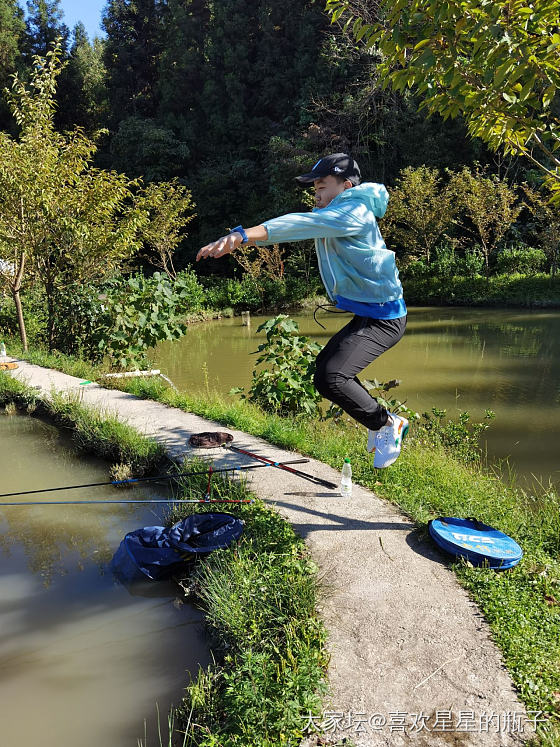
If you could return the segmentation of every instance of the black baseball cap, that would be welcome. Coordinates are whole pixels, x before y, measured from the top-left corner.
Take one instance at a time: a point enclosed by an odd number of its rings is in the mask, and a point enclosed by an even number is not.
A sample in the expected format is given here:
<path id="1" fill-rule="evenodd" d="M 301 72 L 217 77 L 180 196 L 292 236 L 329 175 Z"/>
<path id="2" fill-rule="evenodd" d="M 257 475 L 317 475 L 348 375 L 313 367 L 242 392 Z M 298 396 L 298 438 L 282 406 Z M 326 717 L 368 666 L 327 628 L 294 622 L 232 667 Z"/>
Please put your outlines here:
<path id="1" fill-rule="evenodd" d="M 309 173 L 294 178 L 302 185 L 307 185 L 312 183 L 317 179 L 330 175 L 340 176 L 351 181 L 354 186 L 358 185 L 361 180 L 361 174 L 357 163 L 348 154 L 342 153 L 336 153 L 321 158 L 313 167 Z"/>

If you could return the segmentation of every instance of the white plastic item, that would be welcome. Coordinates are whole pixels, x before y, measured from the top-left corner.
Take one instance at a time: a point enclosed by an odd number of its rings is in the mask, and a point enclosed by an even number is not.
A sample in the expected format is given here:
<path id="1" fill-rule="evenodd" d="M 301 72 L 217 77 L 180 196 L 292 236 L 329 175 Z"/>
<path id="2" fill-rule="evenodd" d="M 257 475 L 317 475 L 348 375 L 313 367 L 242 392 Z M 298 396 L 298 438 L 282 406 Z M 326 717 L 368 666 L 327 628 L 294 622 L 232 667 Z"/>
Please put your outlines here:
<path id="1" fill-rule="evenodd" d="M 4 342 L 2 341 L 0 344 L 0 358 L 5 359 L 7 356 L 6 347 Z"/>
<path id="2" fill-rule="evenodd" d="M 351 497 L 352 493 L 352 470 L 349 458 L 345 458 L 342 470 L 342 473 L 340 485 L 340 492 L 341 496 L 346 497 Z"/>

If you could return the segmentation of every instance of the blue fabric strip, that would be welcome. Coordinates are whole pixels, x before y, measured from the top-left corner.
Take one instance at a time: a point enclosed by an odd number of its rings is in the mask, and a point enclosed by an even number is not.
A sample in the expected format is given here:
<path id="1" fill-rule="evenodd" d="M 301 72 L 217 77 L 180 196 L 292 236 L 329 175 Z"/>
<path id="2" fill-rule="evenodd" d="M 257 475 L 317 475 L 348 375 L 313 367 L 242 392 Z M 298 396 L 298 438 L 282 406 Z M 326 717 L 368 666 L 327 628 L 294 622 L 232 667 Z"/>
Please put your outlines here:
<path id="1" fill-rule="evenodd" d="M 407 309 L 404 298 L 399 299 L 382 303 L 366 303 L 352 300 L 336 295 L 335 298 L 337 308 L 343 310 L 353 313 L 360 316 L 378 319 L 395 319 L 407 315 Z"/>

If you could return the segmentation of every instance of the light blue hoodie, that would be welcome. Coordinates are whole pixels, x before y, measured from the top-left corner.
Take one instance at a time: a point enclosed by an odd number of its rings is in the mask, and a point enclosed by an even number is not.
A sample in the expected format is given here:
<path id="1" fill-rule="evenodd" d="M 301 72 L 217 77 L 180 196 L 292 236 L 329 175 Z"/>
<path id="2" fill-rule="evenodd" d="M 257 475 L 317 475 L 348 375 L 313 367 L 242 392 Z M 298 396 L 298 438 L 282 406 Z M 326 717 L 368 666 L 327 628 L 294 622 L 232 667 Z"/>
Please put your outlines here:
<path id="1" fill-rule="evenodd" d="M 385 213 L 389 198 L 386 188 L 381 184 L 367 182 L 345 190 L 339 194 L 324 208 L 314 208 L 311 212 L 287 214 L 264 222 L 268 235 L 268 240 L 255 242 L 259 246 L 314 238 L 322 282 L 331 300 L 335 301 L 338 307 L 362 316 L 387 319 L 400 317 L 406 314 L 402 287 L 396 265 L 394 252 L 387 249 L 379 229 L 376 218 L 382 218 Z"/>

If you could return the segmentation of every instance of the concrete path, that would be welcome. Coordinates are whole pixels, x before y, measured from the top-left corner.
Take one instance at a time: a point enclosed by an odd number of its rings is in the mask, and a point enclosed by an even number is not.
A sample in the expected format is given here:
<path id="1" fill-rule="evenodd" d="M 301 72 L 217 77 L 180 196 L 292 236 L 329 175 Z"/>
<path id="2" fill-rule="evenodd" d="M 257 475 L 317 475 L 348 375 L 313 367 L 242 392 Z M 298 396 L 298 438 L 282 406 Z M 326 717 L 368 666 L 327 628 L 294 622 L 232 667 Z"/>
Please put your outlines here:
<path id="1" fill-rule="evenodd" d="M 393 506 L 357 485 L 350 500 L 272 467 L 248 472 L 251 489 L 263 499 L 270 502 L 306 541 L 327 589 L 320 609 L 329 633 L 330 666 L 329 671 L 330 692 L 322 716 L 313 722 L 323 736 L 306 739 L 305 745 L 332 744 L 345 737 L 359 747 L 385 745 L 518 745 L 534 733 L 531 721 L 520 702 L 483 618 L 431 542 L 420 537 L 413 524 Z M 278 461 L 298 457 L 256 438 L 182 411 L 93 384 L 80 386 L 80 379 L 19 361 L 20 367 L 11 374 L 46 393 L 53 390 L 77 393 L 85 403 L 115 415 L 164 444 L 170 456 L 175 459 L 194 453 L 186 444 L 191 433 L 209 430 L 227 430 L 234 435 L 234 444 Z M 313 460 L 299 468 L 338 484 L 340 474 L 323 463 Z M 243 456 L 217 449 L 204 451 L 215 458 L 215 467 L 243 463 Z"/>

